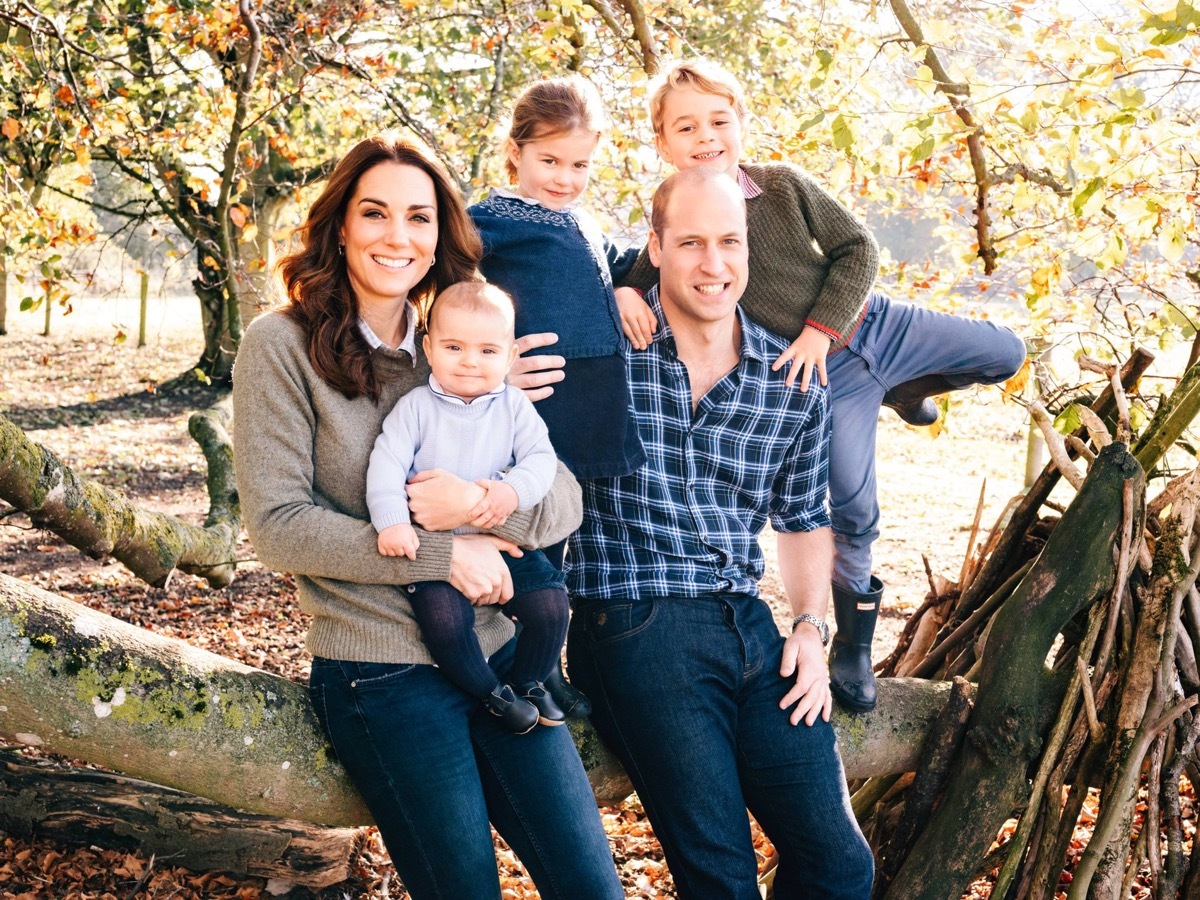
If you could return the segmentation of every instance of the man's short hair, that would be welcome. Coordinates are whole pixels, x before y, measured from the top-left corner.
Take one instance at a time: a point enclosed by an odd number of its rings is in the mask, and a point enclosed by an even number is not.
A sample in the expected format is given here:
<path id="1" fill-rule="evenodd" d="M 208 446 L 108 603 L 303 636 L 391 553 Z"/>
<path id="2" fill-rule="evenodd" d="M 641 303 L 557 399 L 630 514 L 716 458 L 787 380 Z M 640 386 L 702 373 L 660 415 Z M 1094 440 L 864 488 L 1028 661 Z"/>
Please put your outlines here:
<path id="1" fill-rule="evenodd" d="M 731 73 L 707 59 L 697 58 L 686 60 L 677 60 L 656 76 L 650 87 L 648 105 L 651 122 L 656 135 L 662 135 L 665 100 L 670 91 L 682 88 L 691 88 L 699 92 L 716 95 L 726 98 L 741 122 L 745 123 L 748 113 L 743 90 L 740 83 Z"/>
<path id="2" fill-rule="evenodd" d="M 438 313 L 446 309 L 456 309 L 468 312 L 492 312 L 498 314 L 504 323 L 506 337 L 511 340 L 514 335 L 515 309 L 512 298 L 504 291 L 495 285 L 480 281 L 462 281 L 451 285 L 437 295 L 426 318 L 426 331 L 433 332 Z"/>
<path id="3" fill-rule="evenodd" d="M 678 171 L 667 178 L 656 189 L 652 201 L 651 228 L 661 241 L 664 231 L 668 224 L 668 212 L 672 195 L 678 188 L 686 191 L 700 189 L 711 184 L 726 186 L 736 195 L 744 215 L 745 209 L 745 197 L 736 180 L 724 172 L 705 166 L 699 166 Z"/>

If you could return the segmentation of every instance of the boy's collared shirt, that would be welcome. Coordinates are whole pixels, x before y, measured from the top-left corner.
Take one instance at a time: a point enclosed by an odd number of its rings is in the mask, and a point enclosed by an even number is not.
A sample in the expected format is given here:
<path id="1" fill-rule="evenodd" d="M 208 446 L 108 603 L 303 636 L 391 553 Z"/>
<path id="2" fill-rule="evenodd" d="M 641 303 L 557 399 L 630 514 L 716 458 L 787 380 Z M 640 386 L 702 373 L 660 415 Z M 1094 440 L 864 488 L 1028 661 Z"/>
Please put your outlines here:
<path id="1" fill-rule="evenodd" d="M 828 390 L 815 385 L 805 394 L 783 382 L 787 372 L 771 372 L 771 364 L 787 345 L 737 311 L 742 331 L 740 362 L 702 398 L 694 414 L 686 366 L 678 358 L 672 333 L 664 317 L 655 286 L 646 298 L 662 324 L 648 350 L 626 353 L 634 412 L 649 461 L 629 476 L 584 481 L 584 522 L 572 539 L 567 581 L 573 594 L 587 598 L 694 596 L 716 592 L 757 593 L 765 562 L 757 537 L 768 520 L 778 532 L 810 531 L 830 524 L 826 504 L 828 469 Z"/>
<path id="2" fill-rule="evenodd" d="M 759 196 L 763 193 L 763 189 L 756 183 L 744 169 L 739 166 L 737 169 L 737 181 L 745 199 L 749 200 Z"/>

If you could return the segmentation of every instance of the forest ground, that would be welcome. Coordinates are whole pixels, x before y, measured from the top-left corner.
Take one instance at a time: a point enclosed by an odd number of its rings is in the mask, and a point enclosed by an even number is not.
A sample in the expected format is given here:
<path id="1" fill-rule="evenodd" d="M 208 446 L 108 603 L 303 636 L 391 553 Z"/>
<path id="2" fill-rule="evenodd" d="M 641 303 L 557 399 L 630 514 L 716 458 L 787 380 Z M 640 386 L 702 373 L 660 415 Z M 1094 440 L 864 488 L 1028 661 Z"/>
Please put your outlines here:
<path id="1" fill-rule="evenodd" d="M 204 459 L 187 434 L 186 417 L 211 397 L 199 383 L 169 394 L 158 387 L 191 367 L 202 349 L 194 299 L 152 302 L 148 346 L 136 349 L 136 306 L 96 301 L 64 318 L 56 310 L 52 337 L 41 337 L 42 315 L 9 313 L 9 335 L 0 339 L 0 410 L 80 472 L 126 493 L 144 506 L 201 524 L 207 507 Z M 881 416 L 877 450 L 883 535 L 876 547 L 876 570 L 888 587 L 874 651 L 877 660 L 889 653 L 906 618 L 929 591 L 923 554 L 935 574 L 957 581 L 983 483 L 986 478 L 981 529 L 985 534 L 1022 484 L 1025 454 L 1025 413 L 990 388 L 956 394 L 942 433 L 933 439 L 925 429 L 909 429 L 887 410 Z M 302 646 L 306 619 L 296 606 L 292 581 L 248 561 L 231 587 L 214 593 L 199 580 L 179 574 L 167 590 L 149 588 L 116 563 L 91 561 L 52 534 L 31 529 L 25 516 L 0 519 L 0 571 L 139 625 L 293 679 L 307 679 L 309 659 Z M 126 897 L 149 867 L 153 868 L 136 897 L 266 897 L 264 880 L 195 872 L 103 847 L 69 848 L 42 841 L 24 841 L 0 832 L 0 898 Z M 635 798 L 622 806 L 602 810 L 628 897 L 673 897 L 669 873 Z M 406 898 L 378 842 L 372 838 L 355 864 L 353 881 L 321 892 L 320 897 Z M 537 896 L 510 851 L 498 842 L 505 899 Z M 789 618 L 780 590 L 772 536 L 762 540 L 769 564 L 762 590 L 782 624 Z M 239 555 L 252 558 L 252 547 L 243 543 Z M 754 831 L 764 856 L 770 845 Z M 313 896 L 299 888 L 288 897 Z"/>

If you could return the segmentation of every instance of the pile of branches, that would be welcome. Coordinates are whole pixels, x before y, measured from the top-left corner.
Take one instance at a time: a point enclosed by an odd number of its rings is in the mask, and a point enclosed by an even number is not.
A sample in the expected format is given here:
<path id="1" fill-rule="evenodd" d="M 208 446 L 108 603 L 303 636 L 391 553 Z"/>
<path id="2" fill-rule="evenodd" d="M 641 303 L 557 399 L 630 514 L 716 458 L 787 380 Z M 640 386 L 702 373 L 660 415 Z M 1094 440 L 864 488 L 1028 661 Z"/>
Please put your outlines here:
<path id="1" fill-rule="evenodd" d="M 1200 468 L 1174 478 L 1147 506 L 1145 472 L 1154 473 L 1200 408 L 1200 365 L 1189 368 L 1138 439 L 1131 443 L 1126 395 L 1153 358 L 1139 350 L 1119 369 L 1084 359 L 1081 367 L 1105 373 L 1108 387 L 1081 415 L 1083 426 L 1065 440 L 1052 429 L 1052 419 L 1036 401 L 1029 409 L 1046 436 L 1052 461 L 1026 494 L 1013 500 L 978 549 L 979 512 L 957 584 L 929 573 L 931 592 L 907 624 L 893 653 L 876 667 L 880 675 L 955 680 L 955 687 L 915 774 L 873 779 L 855 787 L 853 805 L 879 860 L 875 897 L 960 897 L 973 878 L 999 869 L 991 897 L 1041 900 L 1065 889 L 1068 899 L 1128 897 L 1136 879 L 1154 898 L 1200 897 L 1200 872 L 1179 805 L 1182 779 L 1200 785 L 1200 717 L 1193 708 L 1200 693 L 1200 600 L 1195 585 L 1200 565 Z M 1061 477 L 1077 491 L 1065 508 L 1048 501 Z M 1020 817 L 1009 840 L 994 840 L 1011 816 Z M 1079 853 L 1080 818 L 1091 825 L 1090 839 Z"/>

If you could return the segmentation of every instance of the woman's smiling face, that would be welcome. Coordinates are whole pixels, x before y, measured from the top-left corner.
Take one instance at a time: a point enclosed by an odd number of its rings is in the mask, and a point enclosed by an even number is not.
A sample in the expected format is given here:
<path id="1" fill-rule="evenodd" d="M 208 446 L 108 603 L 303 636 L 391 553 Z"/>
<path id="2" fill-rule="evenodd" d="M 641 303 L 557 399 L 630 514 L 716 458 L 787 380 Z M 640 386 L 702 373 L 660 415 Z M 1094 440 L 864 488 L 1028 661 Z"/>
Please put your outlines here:
<path id="1" fill-rule="evenodd" d="M 431 267 L 438 240 L 437 200 L 432 179 L 417 167 L 386 161 L 371 168 L 362 175 L 346 208 L 340 233 L 348 276 L 360 307 L 403 301 Z"/>

